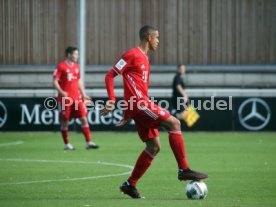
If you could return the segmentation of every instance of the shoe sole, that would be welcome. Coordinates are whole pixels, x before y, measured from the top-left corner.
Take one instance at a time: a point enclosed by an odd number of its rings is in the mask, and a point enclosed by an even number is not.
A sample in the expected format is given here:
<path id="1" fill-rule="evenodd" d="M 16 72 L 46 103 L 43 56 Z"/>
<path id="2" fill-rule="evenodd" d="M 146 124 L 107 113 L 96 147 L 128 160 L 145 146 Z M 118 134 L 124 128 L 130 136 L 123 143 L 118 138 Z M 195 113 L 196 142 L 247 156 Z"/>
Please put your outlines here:
<path id="1" fill-rule="evenodd" d="M 208 176 L 204 177 L 198 178 L 185 178 L 181 179 L 183 178 L 178 178 L 179 181 L 183 181 L 192 180 L 197 180 L 198 181 L 203 180 L 208 178 Z"/>
<path id="2" fill-rule="evenodd" d="M 100 147 L 86 147 L 87 150 L 92 149 L 98 149 Z"/>
<path id="3" fill-rule="evenodd" d="M 119 188 L 121 193 L 124 195 L 127 195 L 133 199 L 144 199 L 146 198 L 142 196 L 138 198 L 134 198 L 128 194 L 124 192 L 121 188 L 121 185 Z"/>

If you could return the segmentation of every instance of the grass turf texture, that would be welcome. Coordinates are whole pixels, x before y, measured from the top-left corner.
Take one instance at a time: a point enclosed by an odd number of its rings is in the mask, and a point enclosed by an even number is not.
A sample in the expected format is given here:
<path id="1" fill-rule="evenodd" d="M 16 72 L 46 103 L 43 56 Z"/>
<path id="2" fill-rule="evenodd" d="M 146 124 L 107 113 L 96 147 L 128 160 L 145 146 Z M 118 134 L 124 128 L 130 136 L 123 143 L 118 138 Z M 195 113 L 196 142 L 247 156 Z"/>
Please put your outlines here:
<path id="1" fill-rule="evenodd" d="M 34 160 L 55 160 L 95 162 L 99 161 L 133 165 L 144 146 L 135 133 L 93 133 L 94 140 L 102 147 L 98 150 L 86 150 L 83 135 L 76 133 L 70 133 L 71 143 L 76 147 L 76 151 L 63 151 L 63 145 L 59 133 L 0 133 L 0 206 L 21 206 L 56 206 L 95 206 L 99 207 L 116 206 L 121 207 L 144 206 L 156 206 L 161 207 L 166 206 L 187 206 L 191 207 L 198 206 L 222 207 L 227 206 L 248 206 L 253 207 L 276 206 L 276 164 L 275 159 L 276 151 L 276 133 L 192 133 L 184 133 L 189 163 L 193 169 L 208 173 L 210 178 L 206 180 L 209 192 L 205 200 L 198 201 L 188 200 L 184 194 L 185 182 L 178 182 L 177 177 L 177 166 L 169 146 L 166 132 L 160 135 L 162 146 L 161 151 L 146 174 L 139 182 L 137 187 L 146 198 L 145 200 L 133 200 L 120 193 L 118 187 L 129 175 L 96 179 L 13 185 L 3 185 L 3 183 L 10 183 L 27 181 L 51 180 L 95 176 L 127 172 L 129 169 L 121 167 L 83 163 L 59 163 L 11 161 L 5 160 L 12 158 Z M 24 140 L 23 144 L 6 146 L 2 144 Z"/>

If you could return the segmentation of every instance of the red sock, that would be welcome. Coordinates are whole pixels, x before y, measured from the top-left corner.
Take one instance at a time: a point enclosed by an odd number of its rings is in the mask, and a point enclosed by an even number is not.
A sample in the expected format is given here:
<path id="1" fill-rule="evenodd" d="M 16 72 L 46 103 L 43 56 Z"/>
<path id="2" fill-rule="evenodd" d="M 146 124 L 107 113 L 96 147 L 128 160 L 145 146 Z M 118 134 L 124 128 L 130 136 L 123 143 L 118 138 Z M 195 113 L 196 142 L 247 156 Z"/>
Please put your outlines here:
<path id="1" fill-rule="evenodd" d="M 186 159 L 186 154 L 184 142 L 181 131 L 170 131 L 169 134 L 169 141 L 170 145 L 175 157 L 178 164 L 179 169 L 185 169 L 189 168 L 189 166 Z"/>
<path id="2" fill-rule="evenodd" d="M 142 152 L 137 160 L 137 161 L 131 175 L 128 180 L 128 181 L 132 186 L 136 186 L 136 185 L 138 181 L 143 175 L 144 174 L 151 164 L 154 157 L 149 154 L 149 153 L 144 150 Z"/>
<path id="3" fill-rule="evenodd" d="M 86 141 L 86 142 L 90 142 L 91 141 L 91 137 L 89 125 L 83 125 L 82 127 L 82 131 L 85 137 Z"/>
<path id="4" fill-rule="evenodd" d="M 69 143 L 68 132 L 68 128 L 61 128 L 61 132 L 64 143 L 67 144 Z"/>

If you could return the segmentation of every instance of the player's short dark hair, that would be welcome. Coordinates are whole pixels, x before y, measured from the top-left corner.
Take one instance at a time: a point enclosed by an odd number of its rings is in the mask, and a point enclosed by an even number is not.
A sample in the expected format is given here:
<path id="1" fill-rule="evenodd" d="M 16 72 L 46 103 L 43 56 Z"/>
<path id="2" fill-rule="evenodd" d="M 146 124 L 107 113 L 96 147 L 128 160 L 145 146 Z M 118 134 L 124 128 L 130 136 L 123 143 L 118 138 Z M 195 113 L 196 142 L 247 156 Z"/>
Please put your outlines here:
<path id="1" fill-rule="evenodd" d="M 141 41 L 143 40 L 147 40 L 148 38 L 148 34 L 149 36 L 150 32 L 157 31 L 157 29 L 152 26 L 148 25 L 146 25 L 142 27 L 139 32 L 139 36 Z"/>
<path id="2" fill-rule="evenodd" d="M 74 51 L 78 50 L 78 48 L 73 46 L 68 46 L 70 47 L 67 47 L 65 51 L 65 54 L 66 58 L 70 53 L 71 55 Z"/>

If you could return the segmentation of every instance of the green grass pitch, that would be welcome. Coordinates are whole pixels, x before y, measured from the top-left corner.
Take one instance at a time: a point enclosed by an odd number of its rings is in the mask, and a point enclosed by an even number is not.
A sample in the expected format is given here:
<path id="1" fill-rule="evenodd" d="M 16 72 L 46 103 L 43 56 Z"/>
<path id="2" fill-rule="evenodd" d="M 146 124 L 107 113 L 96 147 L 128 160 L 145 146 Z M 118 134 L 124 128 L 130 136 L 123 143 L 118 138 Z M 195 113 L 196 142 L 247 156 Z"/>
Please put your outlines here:
<path id="1" fill-rule="evenodd" d="M 206 181 L 209 193 L 205 200 L 188 200 L 184 194 L 185 182 L 178 182 L 177 177 L 177 166 L 169 146 L 166 133 L 162 132 L 160 136 L 162 147 L 161 151 L 146 174 L 140 181 L 137 187 L 146 200 L 133 200 L 119 192 L 119 186 L 128 176 L 127 174 L 130 170 L 128 165 L 133 166 L 144 145 L 139 139 L 136 133 L 106 133 L 94 132 L 93 137 L 100 146 L 100 150 L 86 150 L 83 136 L 78 133 L 70 133 L 71 143 L 76 146 L 76 151 L 63 151 L 63 145 L 59 133 L 0 133 L 0 207 L 47 206 L 62 207 L 66 206 L 129 207 L 136 206 L 151 207 L 155 206 L 162 207 L 192 206 L 217 207 L 241 207 L 245 206 L 256 207 L 276 206 L 276 133 L 198 133 L 190 132 L 184 133 L 188 158 L 191 168 L 208 173 L 209 177 Z"/>

